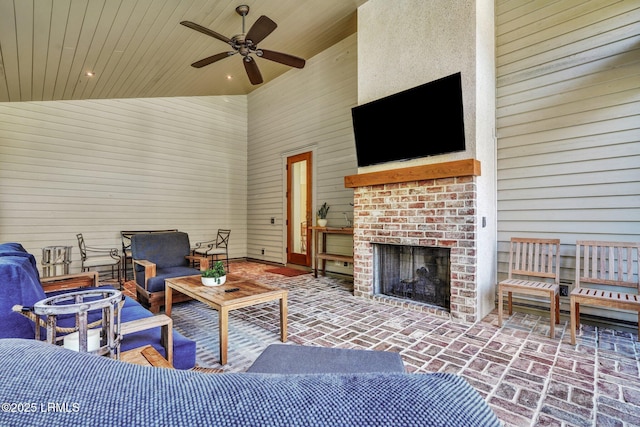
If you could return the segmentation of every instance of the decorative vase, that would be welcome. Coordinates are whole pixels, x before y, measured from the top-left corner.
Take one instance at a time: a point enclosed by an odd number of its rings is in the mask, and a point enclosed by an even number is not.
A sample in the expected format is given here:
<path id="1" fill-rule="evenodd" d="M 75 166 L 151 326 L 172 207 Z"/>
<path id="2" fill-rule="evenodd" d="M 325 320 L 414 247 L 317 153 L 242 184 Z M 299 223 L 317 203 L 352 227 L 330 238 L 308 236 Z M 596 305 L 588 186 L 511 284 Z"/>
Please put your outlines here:
<path id="1" fill-rule="evenodd" d="M 201 277 L 202 284 L 205 286 L 219 286 L 223 285 L 226 281 L 226 276 L 227 275 L 215 278 L 211 277 Z"/>
<path id="2" fill-rule="evenodd" d="M 318 226 L 322 227 L 326 227 L 327 223 L 327 219 L 318 219 L 317 222 Z"/>

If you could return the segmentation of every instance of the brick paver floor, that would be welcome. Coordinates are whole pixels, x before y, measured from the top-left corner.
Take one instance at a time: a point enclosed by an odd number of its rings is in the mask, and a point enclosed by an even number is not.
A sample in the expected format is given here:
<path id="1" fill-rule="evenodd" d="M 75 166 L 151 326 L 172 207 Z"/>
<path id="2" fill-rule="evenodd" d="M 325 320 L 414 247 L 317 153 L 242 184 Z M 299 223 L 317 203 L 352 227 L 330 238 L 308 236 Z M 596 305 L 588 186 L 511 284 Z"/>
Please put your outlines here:
<path id="1" fill-rule="evenodd" d="M 485 399 L 506 426 L 640 426 L 640 377 L 639 373 L 640 347 L 632 333 L 582 325 L 576 346 L 571 346 L 568 323 L 564 317 L 553 339 L 548 337 L 549 327 L 548 318 L 515 312 L 502 328 L 497 328 L 497 309 L 475 324 L 456 323 L 443 318 L 352 296 L 349 278 L 323 277 L 315 278 L 310 274 L 290 278 L 265 272 L 271 266 L 245 261 L 232 263 L 230 270 L 289 290 L 289 344 L 381 350 L 398 352 L 403 358 L 407 371 L 412 373 L 449 372 L 463 376 Z M 278 342 L 277 304 L 266 304 L 239 310 L 230 320 L 229 364 L 222 367 L 226 372 L 243 372 L 268 344 Z M 179 321 L 174 320 L 176 329 L 189 337 L 189 330 L 181 330 Z M 234 337 L 234 323 L 242 322 L 241 331 Z M 206 352 L 205 343 L 199 343 L 199 352 Z"/>

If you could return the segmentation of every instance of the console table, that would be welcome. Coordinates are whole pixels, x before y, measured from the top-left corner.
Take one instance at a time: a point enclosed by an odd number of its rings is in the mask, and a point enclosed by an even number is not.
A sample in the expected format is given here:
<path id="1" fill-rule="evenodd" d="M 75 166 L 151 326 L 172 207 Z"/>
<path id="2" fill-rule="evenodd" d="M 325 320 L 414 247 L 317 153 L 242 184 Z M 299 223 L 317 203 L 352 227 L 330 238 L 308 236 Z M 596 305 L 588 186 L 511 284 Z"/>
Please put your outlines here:
<path id="1" fill-rule="evenodd" d="M 322 261 L 322 275 L 326 274 L 326 261 L 329 260 L 353 263 L 354 259 L 352 255 L 347 255 L 328 253 L 326 243 L 327 235 L 333 234 L 338 235 L 353 235 L 353 227 L 347 227 L 342 228 L 334 227 L 327 227 L 313 226 L 308 228 L 313 231 L 314 247 L 314 274 L 317 279 L 318 275 L 318 266 L 320 261 Z"/>

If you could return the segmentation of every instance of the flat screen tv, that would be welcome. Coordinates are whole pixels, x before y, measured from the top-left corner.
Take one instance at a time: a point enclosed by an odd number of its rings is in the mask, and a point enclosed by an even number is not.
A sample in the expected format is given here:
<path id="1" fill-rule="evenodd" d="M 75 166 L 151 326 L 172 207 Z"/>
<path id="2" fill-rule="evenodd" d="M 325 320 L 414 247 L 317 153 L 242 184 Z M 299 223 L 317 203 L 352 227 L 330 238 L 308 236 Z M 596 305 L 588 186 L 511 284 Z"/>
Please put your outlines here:
<path id="1" fill-rule="evenodd" d="M 406 160 L 466 150 L 465 141 L 461 77 L 460 72 L 353 108 L 352 115 L 358 166 L 361 167 L 388 162 Z"/>

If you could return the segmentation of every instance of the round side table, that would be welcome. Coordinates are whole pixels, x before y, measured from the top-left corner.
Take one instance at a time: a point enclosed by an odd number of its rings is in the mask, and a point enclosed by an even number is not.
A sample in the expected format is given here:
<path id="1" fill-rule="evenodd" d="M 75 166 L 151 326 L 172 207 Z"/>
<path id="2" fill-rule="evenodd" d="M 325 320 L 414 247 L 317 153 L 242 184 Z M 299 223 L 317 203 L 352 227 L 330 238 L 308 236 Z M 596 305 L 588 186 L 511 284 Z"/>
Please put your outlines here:
<path id="1" fill-rule="evenodd" d="M 75 328 L 77 335 L 75 347 L 80 351 L 101 355 L 108 355 L 114 359 L 119 357 L 121 336 L 119 311 L 120 303 L 123 299 L 120 291 L 112 289 L 103 289 L 97 288 L 95 289 L 71 292 L 47 298 L 38 302 L 34 305 L 33 312 L 39 316 L 46 316 L 46 341 L 51 344 L 56 344 L 72 334 L 57 337 L 57 316 L 72 314 L 76 317 Z M 99 344 L 94 345 L 98 348 L 91 348 L 88 344 L 97 334 L 90 332 L 88 321 L 88 313 L 95 310 L 102 310 L 102 318 L 100 322 Z M 36 323 L 36 339 L 39 339 L 40 331 L 40 326 Z"/>

